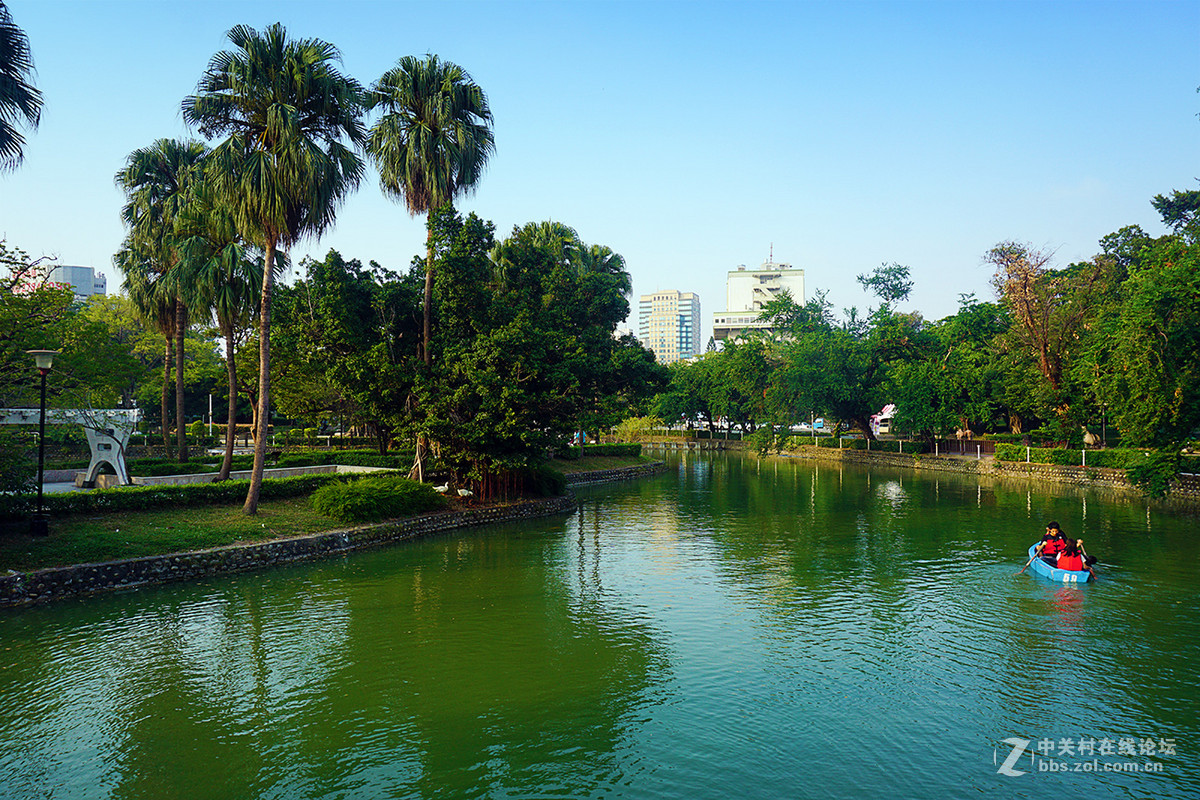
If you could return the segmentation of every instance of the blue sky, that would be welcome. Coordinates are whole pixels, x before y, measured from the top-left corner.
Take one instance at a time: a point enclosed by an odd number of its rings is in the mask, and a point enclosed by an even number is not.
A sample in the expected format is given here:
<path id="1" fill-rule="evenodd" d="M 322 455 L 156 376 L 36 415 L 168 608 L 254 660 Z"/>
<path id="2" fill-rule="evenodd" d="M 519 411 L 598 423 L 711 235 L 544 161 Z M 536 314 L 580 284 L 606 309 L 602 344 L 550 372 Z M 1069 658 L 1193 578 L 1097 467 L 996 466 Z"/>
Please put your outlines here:
<path id="1" fill-rule="evenodd" d="M 637 294 L 671 288 L 700 293 L 708 338 L 710 314 L 724 308 L 726 271 L 763 262 L 772 246 L 776 260 L 805 269 L 808 289 L 825 288 L 837 308 L 871 303 L 853 278 L 885 262 L 909 264 L 916 284 L 908 305 L 934 320 L 954 312 L 961 292 L 992 298 L 982 254 L 999 241 L 1013 239 L 1056 250 L 1059 265 L 1092 257 L 1102 236 L 1130 223 L 1163 232 L 1149 201 L 1157 193 L 1194 188 L 1200 175 L 1200 2 L 1009 2 L 767 3 L 569 2 L 68 2 L 64 0 L 7 0 L 14 20 L 29 36 L 46 104 L 40 129 L 29 137 L 24 166 L 0 177 L 0 236 L 33 254 L 57 254 L 63 263 L 95 265 L 120 284 L 110 260 L 123 235 L 118 214 L 123 198 L 111 180 L 129 153 L 162 137 L 192 137 L 178 111 L 232 25 L 283 22 L 294 36 L 323 38 L 341 48 L 345 71 L 368 85 L 403 55 L 433 53 L 462 65 L 487 92 L 495 118 L 496 153 L 477 193 L 458 205 L 494 222 L 501 235 L 524 222 L 556 219 L 625 256 Z M 334 230 L 293 250 L 294 259 L 336 248 L 345 255 L 403 270 L 424 244 L 423 223 L 383 196 L 373 172 L 341 211 Z"/>

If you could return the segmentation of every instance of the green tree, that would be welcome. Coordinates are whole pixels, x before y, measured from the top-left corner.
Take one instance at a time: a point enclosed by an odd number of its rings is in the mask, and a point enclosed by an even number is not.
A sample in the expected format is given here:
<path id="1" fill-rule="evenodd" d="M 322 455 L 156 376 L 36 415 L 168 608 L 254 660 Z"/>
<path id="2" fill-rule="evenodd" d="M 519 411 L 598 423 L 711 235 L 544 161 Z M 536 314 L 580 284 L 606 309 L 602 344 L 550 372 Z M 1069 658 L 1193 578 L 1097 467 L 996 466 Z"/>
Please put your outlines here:
<path id="1" fill-rule="evenodd" d="M 184 339 L 188 326 L 188 315 L 180 282 L 172 279 L 171 271 L 179 265 L 181 257 L 175 226 L 180 213 L 190 200 L 191 192 L 207 149 L 202 143 L 186 142 L 163 138 L 148 147 L 133 151 L 114 179 L 127 198 L 120 214 L 128 232 L 115 262 L 125 273 L 132 293 L 134 285 L 145 297 L 144 307 L 160 327 L 172 320 L 175 354 L 177 459 L 183 463 L 188 459 L 186 433 L 182 423 L 184 403 Z M 169 316 L 163 307 L 170 297 L 175 302 L 173 311 Z"/>
<path id="2" fill-rule="evenodd" d="M 475 188 L 495 147 L 491 114 L 485 93 L 461 67 L 430 54 L 423 59 L 412 56 L 403 57 L 371 87 L 369 103 L 372 109 L 382 109 L 383 113 L 369 131 L 367 149 L 379 170 L 384 193 L 404 202 L 410 215 L 427 214 Z M 429 228 L 424 295 L 422 357 L 427 366 L 431 363 L 432 304 L 434 259 L 433 231 Z"/>
<path id="3" fill-rule="evenodd" d="M 41 92 L 32 84 L 33 60 L 27 36 L 13 21 L 6 4 L 0 0 L 0 173 L 14 169 L 22 162 L 25 139 L 17 126 L 21 123 L 33 130 L 38 126 L 43 102 Z"/>
<path id="4" fill-rule="evenodd" d="M 255 315 L 263 281 L 264 263 L 262 252 L 247 245 L 228 210 L 214 198 L 208 184 L 201 179 L 188 206 L 181 214 L 176 227 L 181 241 L 182 263 L 176 271 L 175 282 L 178 292 L 189 298 L 189 306 L 209 312 L 225 345 L 227 408 L 224 455 L 217 480 L 227 480 L 231 470 L 236 434 L 238 401 L 237 348 L 246 336 Z M 286 266 L 286 254 L 277 251 L 274 272 L 278 275 Z"/>
<path id="5" fill-rule="evenodd" d="M 414 272 L 402 277 L 372 262 L 366 268 L 357 260 L 347 260 L 331 249 L 322 261 L 306 260 L 303 265 L 307 275 L 290 287 L 282 287 L 278 299 L 278 371 L 272 379 L 279 387 L 280 407 L 303 417 L 328 412 L 346 416 L 372 429 L 382 453 L 386 451 L 397 429 L 408 424 L 408 407 L 411 396 L 416 354 L 413 344 L 420 336 L 421 277 Z"/>
<path id="6" fill-rule="evenodd" d="M 360 182 L 365 166 L 353 148 L 366 142 L 362 118 L 364 94 L 361 85 L 335 68 L 340 54 L 333 45 L 317 39 L 289 40 L 283 25 L 273 24 L 260 33 L 247 26 L 236 26 L 227 35 L 236 49 L 215 54 L 195 93 L 182 102 L 183 117 L 206 137 L 227 136 L 212 152 L 209 176 L 216 201 L 227 209 L 243 237 L 262 248 L 265 263 L 274 264 L 278 249 L 287 249 L 305 235 L 318 236 L 330 226 L 342 201 Z M 274 274 L 265 270 L 259 306 L 259 367 L 254 464 L 244 509 L 247 514 L 257 513 L 266 449 L 270 407 L 270 334 Z"/>
<path id="7" fill-rule="evenodd" d="M 927 357 L 903 361 L 896 365 L 891 377 L 888 393 L 891 401 L 897 404 L 896 420 L 903 428 L 931 437 L 959 427 L 977 429 L 990 426 L 1003 409 L 1004 372 L 995 352 L 995 338 L 1010 328 L 1010 320 L 1005 309 L 995 304 L 976 301 L 973 295 L 963 295 L 959 312 L 928 327 L 927 332 L 932 339 Z"/>

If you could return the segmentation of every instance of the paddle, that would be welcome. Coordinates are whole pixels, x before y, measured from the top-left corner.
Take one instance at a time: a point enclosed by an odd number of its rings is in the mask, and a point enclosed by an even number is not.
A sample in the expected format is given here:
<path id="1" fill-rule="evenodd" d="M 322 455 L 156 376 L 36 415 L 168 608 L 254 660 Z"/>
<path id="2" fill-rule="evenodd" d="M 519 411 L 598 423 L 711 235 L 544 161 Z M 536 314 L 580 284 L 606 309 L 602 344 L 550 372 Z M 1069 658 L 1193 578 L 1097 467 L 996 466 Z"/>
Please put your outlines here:
<path id="1" fill-rule="evenodd" d="M 1018 575 L 1022 574 L 1028 567 L 1039 555 L 1045 543 L 1039 543 L 1033 555 L 1022 569 L 1016 574 Z"/>
<path id="2" fill-rule="evenodd" d="M 1082 545 L 1081 541 L 1076 543 L 1079 550 L 1083 557 L 1085 566 L 1094 579 L 1097 579 L 1097 575 L 1091 564 L 1089 564 L 1087 560 L 1089 557 Z"/>

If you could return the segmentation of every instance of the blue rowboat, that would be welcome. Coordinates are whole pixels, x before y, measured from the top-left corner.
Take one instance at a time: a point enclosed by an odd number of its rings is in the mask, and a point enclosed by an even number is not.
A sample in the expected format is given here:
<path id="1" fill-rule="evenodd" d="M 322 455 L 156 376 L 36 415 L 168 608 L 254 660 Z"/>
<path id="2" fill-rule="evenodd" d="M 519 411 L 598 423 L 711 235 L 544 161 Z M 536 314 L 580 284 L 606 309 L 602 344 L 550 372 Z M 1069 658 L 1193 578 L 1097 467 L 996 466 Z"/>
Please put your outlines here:
<path id="1" fill-rule="evenodd" d="M 1030 547 L 1028 554 L 1032 561 L 1030 565 L 1030 571 L 1052 581 L 1066 583 L 1082 583 L 1091 580 L 1094 574 L 1087 570 L 1080 571 L 1060 569 L 1050 566 L 1039 556 L 1033 557 L 1038 545 L 1036 544 Z"/>

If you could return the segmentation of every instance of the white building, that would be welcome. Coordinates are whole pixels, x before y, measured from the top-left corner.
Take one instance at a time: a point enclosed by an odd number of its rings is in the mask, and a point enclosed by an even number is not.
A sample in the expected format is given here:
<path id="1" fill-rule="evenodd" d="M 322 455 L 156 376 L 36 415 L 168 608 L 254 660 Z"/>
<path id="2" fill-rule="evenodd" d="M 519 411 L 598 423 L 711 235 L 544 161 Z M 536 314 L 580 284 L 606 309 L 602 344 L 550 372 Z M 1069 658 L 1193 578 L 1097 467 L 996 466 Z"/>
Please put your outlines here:
<path id="1" fill-rule="evenodd" d="M 46 283 L 69 284 L 73 290 L 77 301 L 85 301 L 89 296 L 106 294 L 107 284 L 105 274 L 95 271 L 92 267 L 65 265 L 39 265 L 29 272 L 15 289 L 19 291 L 31 291 Z"/>
<path id="2" fill-rule="evenodd" d="M 804 269 L 795 269 L 789 264 L 773 262 L 770 257 L 757 269 L 751 270 L 742 265 L 727 274 L 727 310 L 713 313 L 713 338 L 718 341 L 734 338 L 749 330 L 770 330 L 771 326 L 757 320 L 765 305 L 786 290 L 797 304 L 802 305 L 806 302 L 804 288 Z"/>
<path id="3" fill-rule="evenodd" d="M 700 351 L 701 319 L 700 298 L 696 293 L 667 290 L 639 296 L 639 340 L 653 351 L 659 363 L 668 364 L 698 355 Z"/>

